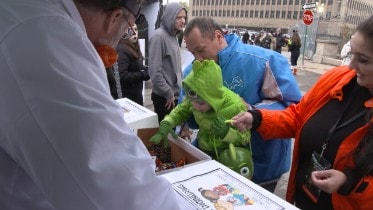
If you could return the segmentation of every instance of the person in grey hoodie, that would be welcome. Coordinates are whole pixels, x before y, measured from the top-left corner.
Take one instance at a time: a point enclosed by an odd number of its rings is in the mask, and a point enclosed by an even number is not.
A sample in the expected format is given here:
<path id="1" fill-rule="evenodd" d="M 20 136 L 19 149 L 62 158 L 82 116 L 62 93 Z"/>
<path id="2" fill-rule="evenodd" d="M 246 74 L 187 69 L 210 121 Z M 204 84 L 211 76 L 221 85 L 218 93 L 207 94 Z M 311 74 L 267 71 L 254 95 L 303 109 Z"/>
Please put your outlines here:
<path id="1" fill-rule="evenodd" d="M 180 51 L 177 39 L 177 35 L 182 32 L 187 20 L 187 10 L 179 3 L 168 3 L 165 7 L 160 26 L 154 33 L 150 39 L 149 52 L 149 65 L 148 72 L 152 82 L 152 91 L 151 98 L 153 102 L 155 112 L 157 113 L 159 122 L 163 119 L 165 115 L 170 113 L 177 103 L 182 81 L 182 64 Z"/>

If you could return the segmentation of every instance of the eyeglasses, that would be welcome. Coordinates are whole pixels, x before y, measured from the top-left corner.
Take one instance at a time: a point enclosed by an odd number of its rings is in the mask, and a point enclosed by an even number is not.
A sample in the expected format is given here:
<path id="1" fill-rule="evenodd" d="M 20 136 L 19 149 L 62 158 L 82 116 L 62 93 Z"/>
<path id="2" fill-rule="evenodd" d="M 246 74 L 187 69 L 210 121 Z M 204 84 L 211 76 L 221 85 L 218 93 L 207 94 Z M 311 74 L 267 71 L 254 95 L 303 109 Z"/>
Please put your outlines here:
<path id="1" fill-rule="evenodd" d="M 129 27 L 128 27 L 127 31 L 122 37 L 122 39 L 128 39 L 133 36 L 137 34 L 136 33 L 135 30 L 134 30 L 132 25 L 129 23 L 128 19 L 127 18 L 127 23 Z"/>

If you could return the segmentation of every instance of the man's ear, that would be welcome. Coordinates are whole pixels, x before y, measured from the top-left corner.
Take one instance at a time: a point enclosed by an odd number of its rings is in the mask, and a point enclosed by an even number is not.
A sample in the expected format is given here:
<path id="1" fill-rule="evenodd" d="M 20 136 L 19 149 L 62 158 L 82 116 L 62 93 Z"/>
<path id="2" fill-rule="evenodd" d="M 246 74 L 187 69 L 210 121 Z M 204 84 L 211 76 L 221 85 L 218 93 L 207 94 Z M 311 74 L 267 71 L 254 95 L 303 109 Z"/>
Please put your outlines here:
<path id="1" fill-rule="evenodd" d="M 225 39 L 223 33 L 222 35 L 221 31 L 217 30 L 215 30 L 214 35 L 218 42 L 220 43 Z"/>
<path id="2" fill-rule="evenodd" d="M 116 9 L 108 12 L 107 13 L 107 17 L 104 24 L 104 29 L 107 34 L 112 34 L 113 32 L 119 30 L 117 29 L 119 25 L 120 24 L 123 17 L 123 10 L 121 9 Z"/>

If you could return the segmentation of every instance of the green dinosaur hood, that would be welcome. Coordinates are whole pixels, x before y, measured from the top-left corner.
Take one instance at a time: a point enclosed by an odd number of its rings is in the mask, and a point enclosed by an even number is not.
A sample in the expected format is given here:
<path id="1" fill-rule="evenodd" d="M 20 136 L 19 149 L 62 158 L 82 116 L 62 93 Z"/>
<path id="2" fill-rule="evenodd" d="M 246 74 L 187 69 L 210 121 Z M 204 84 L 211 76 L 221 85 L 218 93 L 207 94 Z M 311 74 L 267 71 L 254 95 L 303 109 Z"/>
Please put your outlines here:
<path id="1" fill-rule="evenodd" d="M 185 92 L 186 97 L 191 100 L 200 98 L 208 103 L 215 111 L 219 110 L 224 102 L 223 94 L 226 88 L 223 86 L 223 82 L 221 70 L 220 66 L 212 60 L 207 60 L 199 61 L 197 60 L 193 62 L 192 68 L 192 72 L 183 80 L 183 84 Z M 194 90 L 195 94 L 189 94 L 194 92 Z"/>

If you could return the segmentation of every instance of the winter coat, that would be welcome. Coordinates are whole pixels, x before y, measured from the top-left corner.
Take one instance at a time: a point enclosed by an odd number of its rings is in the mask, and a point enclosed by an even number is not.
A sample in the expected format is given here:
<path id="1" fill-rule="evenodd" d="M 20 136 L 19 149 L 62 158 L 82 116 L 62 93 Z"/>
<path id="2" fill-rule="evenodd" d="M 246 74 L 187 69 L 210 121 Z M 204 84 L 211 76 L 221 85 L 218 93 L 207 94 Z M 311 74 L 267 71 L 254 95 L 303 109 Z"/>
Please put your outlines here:
<path id="1" fill-rule="evenodd" d="M 174 30 L 174 26 L 177 14 L 183 9 L 186 10 L 178 3 L 169 3 L 166 7 L 162 19 L 161 26 L 157 29 L 155 31 L 149 41 L 149 74 L 152 81 L 152 92 L 168 100 L 175 96 L 177 99 L 181 87 L 182 79 L 182 70 L 181 55 L 175 31 Z"/>
<path id="2" fill-rule="evenodd" d="M 356 75 L 355 71 L 351 70 L 346 66 L 333 68 L 324 74 L 311 90 L 307 93 L 297 105 L 292 105 L 287 108 L 285 112 L 279 112 L 267 110 L 261 110 L 262 118 L 262 122 L 258 130 L 265 140 L 278 136 L 295 136 L 294 148 L 292 166 L 289 179 L 286 198 L 288 202 L 293 203 L 295 194 L 296 184 L 295 182 L 296 172 L 299 166 L 298 159 L 300 152 L 300 142 L 299 137 L 301 129 L 318 110 L 331 100 L 342 100 L 343 96 L 342 88 Z M 332 205 L 335 210 L 347 210 L 370 209 L 373 205 L 373 176 L 367 176 L 362 178 L 351 193 L 347 195 L 341 195 L 336 192 L 332 194 Z M 332 168 L 338 170 L 342 171 L 348 166 L 354 166 L 352 158 L 349 154 L 354 150 L 360 141 L 370 128 L 373 120 L 365 124 L 346 137 L 341 144 L 336 154 Z M 364 104 L 367 108 L 373 108 L 373 97 Z M 369 185 L 361 192 L 358 191 L 363 182 Z"/>
<path id="3" fill-rule="evenodd" d="M 296 103 L 301 99 L 301 93 L 295 78 L 289 70 L 290 66 L 286 58 L 277 52 L 252 45 L 243 44 L 238 36 L 234 34 L 227 34 L 225 38 L 229 46 L 218 52 L 218 62 L 222 70 L 223 80 L 224 86 L 236 93 L 254 108 L 276 109 L 285 109 L 289 104 Z M 264 141 L 260 135 L 256 132 L 252 132 L 251 144 L 254 162 L 254 175 L 252 180 L 257 183 L 264 182 L 280 178 L 281 175 L 289 170 L 290 166 L 291 152 L 291 142 L 288 138 L 282 139 L 274 139 L 270 141 Z M 191 64 L 184 69 L 184 75 L 188 75 L 191 70 Z"/>
<path id="4" fill-rule="evenodd" d="M 168 121 L 174 127 L 189 119 L 193 115 L 196 121 L 199 126 L 199 130 L 197 135 L 199 147 L 200 149 L 209 153 L 213 153 L 216 148 L 219 152 L 228 148 L 228 143 L 221 140 L 228 140 L 233 141 L 236 146 L 248 145 L 250 141 L 250 131 L 242 133 L 232 127 L 230 127 L 228 132 L 223 139 L 219 139 L 211 130 L 212 123 L 218 116 L 222 116 L 225 119 L 229 119 L 241 112 L 245 112 L 247 108 L 239 95 L 228 89 L 223 84 L 220 67 L 211 61 L 214 65 L 209 65 L 207 69 L 199 69 L 193 65 L 193 71 L 183 80 L 183 84 L 193 90 L 199 97 L 210 105 L 212 109 L 206 112 L 200 112 L 194 109 L 190 99 L 186 97 L 186 99 L 172 110 L 170 114 L 165 116 L 164 121 Z M 207 60 L 203 62 L 208 62 Z"/>
<path id="5" fill-rule="evenodd" d="M 291 52 L 291 54 L 296 55 L 300 55 L 300 52 L 301 44 L 297 44 L 295 43 L 291 40 L 289 40 L 288 45 L 289 52 Z"/>
<path id="6" fill-rule="evenodd" d="M 143 97 L 142 93 L 143 89 L 143 82 L 149 80 L 149 77 L 147 69 L 143 64 L 143 58 L 137 58 L 129 52 L 126 48 L 122 46 L 118 46 L 117 51 L 119 56 L 118 61 L 118 69 L 120 77 L 121 88 L 122 92 L 122 96 L 128 98 L 141 105 L 143 105 Z"/>
<path id="7" fill-rule="evenodd" d="M 351 61 L 352 56 L 350 42 L 349 40 L 343 47 L 341 51 L 340 58 L 341 56 L 342 61 L 341 65 L 349 65 L 349 64 Z"/>

